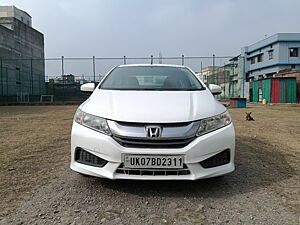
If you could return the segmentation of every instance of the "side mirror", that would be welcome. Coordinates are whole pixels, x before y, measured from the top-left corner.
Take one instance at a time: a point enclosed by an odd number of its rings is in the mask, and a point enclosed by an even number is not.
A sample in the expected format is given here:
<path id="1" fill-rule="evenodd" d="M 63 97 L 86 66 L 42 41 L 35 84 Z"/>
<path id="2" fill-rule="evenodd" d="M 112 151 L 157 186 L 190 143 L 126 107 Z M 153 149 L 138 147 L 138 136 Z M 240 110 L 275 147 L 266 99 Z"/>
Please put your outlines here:
<path id="1" fill-rule="evenodd" d="M 222 88 L 218 85 L 213 84 L 209 84 L 209 88 L 212 94 L 214 95 L 218 95 L 222 93 Z"/>
<path id="2" fill-rule="evenodd" d="M 84 84 L 80 86 L 80 90 L 83 92 L 93 92 L 95 88 L 95 84 L 93 83 L 87 83 L 85 84 Z"/>

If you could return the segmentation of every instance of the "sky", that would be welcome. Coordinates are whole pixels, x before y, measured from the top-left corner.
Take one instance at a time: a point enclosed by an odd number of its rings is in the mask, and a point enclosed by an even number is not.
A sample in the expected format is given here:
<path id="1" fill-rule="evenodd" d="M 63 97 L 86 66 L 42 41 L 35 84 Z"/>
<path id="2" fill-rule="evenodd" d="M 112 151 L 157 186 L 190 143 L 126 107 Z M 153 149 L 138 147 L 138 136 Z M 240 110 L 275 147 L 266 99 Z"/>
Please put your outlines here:
<path id="1" fill-rule="evenodd" d="M 242 47 L 253 43 L 273 34 L 285 32 L 291 33 L 300 32 L 300 0 L 181 0 L 55 0 L 48 1 L 37 0 L 0 0 L 0 5 L 14 5 L 32 15 L 33 27 L 44 34 L 45 42 L 45 58 L 66 56 L 64 57 L 121 57 L 125 55 L 129 57 L 147 57 L 151 55 L 158 56 L 159 52 L 164 56 L 210 56 L 214 54 L 218 56 L 234 56 L 239 54 Z"/>

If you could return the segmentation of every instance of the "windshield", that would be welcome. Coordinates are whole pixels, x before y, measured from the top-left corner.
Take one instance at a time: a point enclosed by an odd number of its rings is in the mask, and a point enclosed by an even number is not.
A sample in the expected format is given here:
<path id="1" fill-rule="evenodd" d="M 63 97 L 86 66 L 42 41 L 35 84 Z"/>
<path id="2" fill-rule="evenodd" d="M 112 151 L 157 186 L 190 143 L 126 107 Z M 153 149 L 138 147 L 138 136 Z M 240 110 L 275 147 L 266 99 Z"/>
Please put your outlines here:
<path id="1" fill-rule="evenodd" d="M 203 90 L 204 88 L 200 82 L 189 69 L 185 68 L 178 67 L 156 66 L 134 66 L 130 67 L 118 67 L 111 71 L 111 72 L 105 79 L 102 83 L 99 88 L 101 89 L 122 90 L 162 90 L 160 91 L 169 90 L 180 90 L 184 91 L 199 90 Z"/>

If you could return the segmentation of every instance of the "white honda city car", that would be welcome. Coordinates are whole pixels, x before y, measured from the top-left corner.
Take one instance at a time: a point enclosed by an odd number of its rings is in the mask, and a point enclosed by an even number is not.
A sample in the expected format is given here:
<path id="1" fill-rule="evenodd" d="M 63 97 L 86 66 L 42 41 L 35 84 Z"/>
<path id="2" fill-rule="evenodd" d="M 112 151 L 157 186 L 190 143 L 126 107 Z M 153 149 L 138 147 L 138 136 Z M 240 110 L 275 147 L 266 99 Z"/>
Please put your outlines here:
<path id="1" fill-rule="evenodd" d="M 214 94 L 221 94 L 220 86 L 210 84 L 208 88 L 195 74 L 192 70 L 184 66 L 166 65 L 146 65 L 124 65 L 118 66 L 111 70 L 97 86 L 93 83 L 88 83 L 81 86 L 81 90 L 87 92 L 93 92 L 89 98 L 79 106 L 76 112 L 72 128 L 71 141 L 71 169 L 81 174 L 112 179 L 169 180 L 193 180 L 224 175 L 234 171 L 235 133 L 231 118 L 227 109 L 214 98 Z"/>

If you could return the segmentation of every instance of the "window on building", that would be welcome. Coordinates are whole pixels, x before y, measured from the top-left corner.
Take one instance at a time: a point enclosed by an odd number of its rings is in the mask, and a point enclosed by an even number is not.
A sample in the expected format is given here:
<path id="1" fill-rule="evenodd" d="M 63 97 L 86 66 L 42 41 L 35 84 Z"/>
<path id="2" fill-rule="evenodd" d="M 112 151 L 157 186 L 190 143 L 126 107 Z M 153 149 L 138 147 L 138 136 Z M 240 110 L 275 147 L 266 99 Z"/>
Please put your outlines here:
<path id="1" fill-rule="evenodd" d="M 290 57 L 298 57 L 298 48 L 291 48 L 289 49 L 290 55 Z"/>
<path id="2" fill-rule="evenodd" d="M 296 65 L 291 65 L 291 69 L 295 69 L 296 67 Z"/>
<path id="3" fill-rule="evenodd" d="M 269 56 L 269 60 L 273 59 L 274 55 L 273 57 L 273 50 L 268 52 Z"/>
<path id="4" fill-rule="evenodd" d="M 247 73 L 246 74 L 246 82 L 249 82 L 250 78 L 249 75 L 251 74 Z"/>
<path id="5" fill-rule="evenodd" d="M 257 62 L 262 62 L 263 60 L 263 54 L 261 54 L 257 56 Z"/>
<path id="6" fill-rule="evenodd" d="M 250 60 L 251 64 L 255 64 L 255 57 L 252 57 Z"/>

